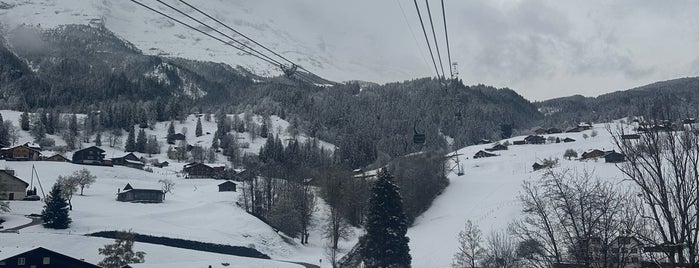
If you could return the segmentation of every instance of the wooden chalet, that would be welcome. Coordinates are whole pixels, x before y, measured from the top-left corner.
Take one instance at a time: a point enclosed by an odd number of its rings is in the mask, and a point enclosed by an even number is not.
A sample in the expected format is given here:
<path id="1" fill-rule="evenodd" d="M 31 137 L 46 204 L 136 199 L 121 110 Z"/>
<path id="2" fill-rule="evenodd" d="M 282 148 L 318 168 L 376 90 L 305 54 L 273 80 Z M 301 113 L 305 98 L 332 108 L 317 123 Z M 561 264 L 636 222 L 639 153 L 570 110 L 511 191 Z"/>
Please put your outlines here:
<path id="1" fill-rule="evenodd" d="M 44 161 L 62 162 L 69 162 L 71 161 L 62 155 L 60 154 L 55 154 L 49 157 L 44 159 Z"/>
<path id="2" fill-rule="evenodd" d="M 77 164 L 100 165 L 107 165 L 111 166 L 111 160 L 107 161 L 104 160 L 105 155 L 105 151 L 97 146 L 92 146 L 75 152 L 72 157 L 72 162 Z"/>
<path id="3" fill-rule="evenodd" d="M 581 132 L 585 130 L 585 129 L 576 126 L 576 127 L 569 129 L 564 132 L 568 133 L 572 133 Z"/>
<path id="4" fill-rule="evenodd" d="M 161 190 L 151 189 L 138 189 L 134 188 L 129 184 L 127 184 L 122 191 L 117 194 L 117 201 L 127 202 L 142 203 L 159 203 L 163 202 L 165 193 Z"/>
<path id="5" fill-rule="evenodd" d="M 13 170 L 0 170 L 0 185 L 3 185 L 0 188 L 0 200 L 21 200 L 25 198 L 27 193 L 26 191 L 29 184 L 15 176 Z"/>
<path id="6" fill-rule="evenodd" d="M 164 162 L 155 163 L 152 165 L 159 168 L 163 168 L 164 167 L 169 166 L 169 162 L 167 161 L 162 161 Z"/>
<path id="7" fill-rule="evenodd" d="M 178 141 L 182 140 L 186 140 L 186 136 L 184 134 L 180 133 L 175 133 L 177 134 L 173 134 L 172 139 L 173 140 Z"/>
<path id="8" fill-rule="evenodd" d="M 218 191 L 221 192 L 226 192 L 230 191 L 235 192 L 237 187 L 236 183 L 233 182 L 229 180 L 226 181 L 218 185 Z"/>
<path id="9" fill-rule="evenodd" d="M 476 153 L 473 158 L 475 159 L 480 158 L 491 157 L 498 156 L 495 154 L 489 153 L 485 151 L 481 150 Z"/>
<path id="10" fill-rule="evenodd" d="M 508 146 L 501 144 L 497 144 L 492 147 L 484 150 L 492 152 L 493 151 L 508 150 Z"/>
<path id="11" fill-rule="evenodd" d="M 214 167 L 207 165 L 203 163 L 194 162 L 184 166 L 183 171 L 186 175 L 186 178 L 214 178 L 218 176 L 223 174 L 225 166 L 220 166 Z"/>
<path id="12" fill-rule="evenodd" d="M 625 156 L 625 155 L 614 151 L 610 151 L 612 152 L 609 152 L 604 155 L 605 161 L 607 163 L 620 163 L 626 161 Z"/>
<path id="13" fill-rule="evenodd" d="M 547 139 L 542 136 L 534 135 L 529 135 L 524 139 L 525 143 L 530 144 L 545 144 Z"/>
<path id="14" fill-rule="evenodd" d="M 513 141 L 513 143 L 511 144 L 516 145 L 525 145 L 526 143 L 527 142 L 523 140 L 519 140 L 517 141 Z"/>
<path id="15" fill-rule="evenodd" d="M 480 144 L 489 144 L 493 142 L 489 139 L 482 139 L 477 143 Z"/>
<path id="16" fill-rule="evenodd" d="M 591 159 L 595 158 L 604 157 L 606 153 L 603 151 L 598 149 L 594 149 L 582 153 L 581 158 L 582 159 Z"/>
<path id="17" fill-rule="evenodd" d="M 548 129 L 547 130 L 546 134 L 555 134 L 562 133 L 562 130 L 554 127 Z"/>
<path id="18" fill-rule="evenodd" d="M 11 161 L 35 161 L 40 160 L 41 155 L 41 151 L 35 147 L 30 147 L 29 143 L 10 148 L 2 148 L 2 155 L 6 160 Z"/>
<path id="19" fill-rule="evenodd" d="M 130 167 L 132 168 L 143 169 L 145 165 L 145 163 L 140 160 L 136 155 L 132 153 L 128 153 L 127 155 L 117 158 L 112 158 L 111 160 L 113 165 L 118 165 Z"/>
<path id="20" fill-rule="evenodd" d="M 65 268 L 100 268 L 98 266 L 73 257 L 56 252 L 42 247 L 30 248 L 0 248 L 0 267 L 31 267 L 44 268 L 48 267 Z"/>
<path id="21" fill-rule="evenodd" d="M 561 141 L 565 142 L 564 143 L 574 142 L 577 140 L 567 137 Z"/>
<path id="22" fill-rule="evenodd" d="M 537 171 L 544 168 L 545 166 L 541 164 L 535 162 L 532 166 L 533 170 L 533 171 Z"/>

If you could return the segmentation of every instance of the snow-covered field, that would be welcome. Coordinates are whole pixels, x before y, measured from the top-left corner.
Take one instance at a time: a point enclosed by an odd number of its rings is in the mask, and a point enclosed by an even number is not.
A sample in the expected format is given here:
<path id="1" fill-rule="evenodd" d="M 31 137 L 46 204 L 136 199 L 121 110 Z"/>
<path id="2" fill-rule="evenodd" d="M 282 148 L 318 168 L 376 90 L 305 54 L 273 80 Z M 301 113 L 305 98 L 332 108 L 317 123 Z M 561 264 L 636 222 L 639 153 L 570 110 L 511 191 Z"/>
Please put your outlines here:
<path id="1" fill-rule="evenodd" d="M 575 149 L 580 156 L 584 151 L 592 149 L 613 150 L 611 136 L 605 128 L 605 124 L 595 124 L 594 129 L 599 136 L 583 139 L 582 134 L 591 135 L 592 130 L 576 133 L 567 133 L 544 135 L 562 138 L 569 137 L 577 141 L 569 143 L 553 143 L 538 145 L 511 145 L 508 150 L 494 152 L 500 156 L 485 158 L 473 159 L 473 155 L 480 150 L 491 147 L 491 144 L 470 146 L 459 150 L 461 162 L 465 172 L 464 176 L 449 175 L 450 184 L 441 195 L 434 200 L 431 208 L 418 218 L 408 232 L 414 267 L 450 267 L 452 258 L 458 247 L 457 236 L 467 220 L 473 221 L 483 232 L 483 236 L 488 236 L 491 231 L 506 231 L 508 224 L 519 216 L 521 208 L 518 196 L 523 181 L 540 178 L 543 171 L 532 171 L 532 164 L 545 158 L 560 158 L 560 164 L 557 169 L 570 169 L 594 171 L 594 175 L 606 179 L 621 181 L 622 175 L 615 165 L 604 163 L 604 159 L 583 161 L 563 159 L 563 155 L 566 149 Z M 524 136 L 508 139 L 511 143 L 516 140 L 522 140 Z"/>
<path id="2" fill-rule="evenodd" d="M 184 164 L 166 158 L 165 151 L 167 147 L 165 138 L 169 122 L 161 122 L 152 130 L 146 129 L 147 135 L 156 135 L 161 143 L 161 154 L 151 156 L 162 161 L 167 160 L 174 163 L 162 169 L 153 167 L 153 173 L 121 166 L 108 167 L 88 166 L 57 162 L 21 162 L 0 160 L 0 168 L 14 170 L 17 176 L 41 190 L 48 193 L 59 175 L 69 175 L 75 170 L 86 168 L 97 177 L 96 183 L 86 190 L 84 196 L 74 195 L 73 200 L 72 223 L 69 229 L 63 230 L 46 229 L 40 225 L 32 226 L 21 230 L 19 234 L 0 233 L 0 247 L 26 247 L 41 246 L 96 263 L 102 259 L 96 249 L 114 240 L 81 236 L 88 233 L 109 230 L 131 230 L 138 233 L 255 248 L 277 260 L 287 260 L 318 264 L 320 259 L 324 259 L 321 219 L 326 207 L 321 206 L 315 218 L 309 245 L 304 246 L 288 242 L 271 228 L 236 205 L 240 192 L 218 192 L 217 185 L 223 181 L 208 179 L 185 179 L 178 174 Z M 298 267 L 294 264 L 199 252 L 141 243 L 137 243 L 137 249 L 146 251 L 146 267 L 205 267 L 222 263 L 230 263 L 236 267 Z M 117 191 L 129 183 L 135 188 L 160 189 L 159 179 L 172 179 L 176 184 L 172 193 L 166 195 L 165 202 L 158 204 L 119 203 L 115 200 Z M 24 215 L 41 212 L 44 202 L 10 201 L 11 213 L 2 215 L 7 221 L 2 225 L 7 229 L 31 222 Z M 213 134 L 195 137 L 196 116 L 191 116 L 183 122 L 175 122 L 176 132 L 187 128 L 187 142 L 210 147 Z M 250 139 L 249 133 L 240 133 L 240 141 L 251 144 L 247 151 L 256 153 L 265 142 L 263 138 Z M 281 134 L 283 139 L 290 138 L 286 130 L 288 122 L 272 116 L 273 132 Z M 13 111 L 0 111 L 4 119 L 17 124 L 20 113 Z M 107 152 L 107 158 L 124 156 L 123 149 L 102 146 Z M 202 120 L 204 133 L 216 131 L 215 123 Z M 31 140 L 29 133 L 21 132 L 18 144 Z M 59 136 L 48 136 L 55 139 L 57 144 L 66 144 Z M 341 244 L 347 250 L 356 239 Z M 226 158 L 219 154 L 219 164 L 226 164 Z M 335 148 L 331 144 L 320 142 L 328 149 Z M 32 167 L 36 168 L 37 176 L 32 176 Z M 49 157 L 53 152 L 42 152 Z M 92 146 L 86 143 L 83 147 Z M 256 116 L 253 120 L 261 120 Z"/>
<path id="3" fill-rule="evenodd" d="M 177 176 L 184 163 L 176 163 L 164 168 L 155 168 L 153 173 L 119 166 L 111 167 L 86 166 L 54 162 L 8 162 L 1 160 L 0 168 L 12 168 L 20 178 L 38 185 L 38 179 L 32 177 L 32 166 L 36 167 L 44 192 L 48 191 L 59 175 L 67 175 L 77 169 L 86 168 L 97 176 L 97 182 L 85 191 L 85 196 L 76 195 L 73 199 L 72 224 L 68 230 L 50 230 L 38 225 L 22 229 L 19 234 L 0 233 L 0 247 L 21 247 L 42 246 L 95 262 L 100 260 L 97 249 L 112 240 L 81 236 L 87 233 L 108 230 L 132 230 L 139 233 L 217 243 L 253 247 L 277 260 L 287 260 L 318 264 L 321 259 L 323 268 L 330 264 L 324 256 L 321 221 L 327 207 L 322 203 L 315 217 L 309 245 L 304 246 L 288 241 L 257 219 L 249 215 L 236 205 L 239 193 L 216 191 L 220 181 L 207 179 L 191 180 Z M 592 130 L 582 132 L 544 135 L 577 140 L 571 143 L 552 143 L 540 145 L 511 145 L 507 151 L 497 151 L 498 157 L 472 159 L 475 153 L 492 145 L 475 145 L 458 150 L 465 172 L 463 176 L 449 175 L 450 185 L 433 203 L 432 207 L 417 219 L 408 232 L 414 267 L 448 267 L 457 246 L 456 237 L 466 221 L 471 220 L 481 228 L 486 235 L 492 231 L 503 231 L 511 221 L 520 215 L 520 206 L 517 197 L 523 180 L 540 178 L 541 172 L 532 172 L 532 164 L 545 158 L 560 158 L 559 168 L 584 169 L 591 170 L 599 177 L 620 181 L 622 176 L 615 165 L 597 161 L 564 160 L 563 154 L 566 149 L 575 149 L 579 154 L 590 149 L 613 150 L 610 135 L 603 124 L 595 124 L 594 129 L 598 135 L 584 139 L 583 134 L 591 136 Z M 242 267 L 291 267 L 295 264 L 206 253 L 141 243 L 137 243 L 137 249 L 147 252 L 145 267 L 203 267 L 225 263 Z M 158 179 L 173 179 L 176 185 L 173 193 L 167 195 L 164 204 L 134 204 L 114 201 L 117 191 L 129 183 L 136 188 L 161 188 Z M 2 216 L 8 221 L 3 224 L 6 229 L 28 223 L 27 214 L 41 212 L 43 202 L 11 201 L 12 212 Z M 186 121 L 175 123 L 176 132 L 186 128 L 188 143 L 210 146 L 213 133 L 195 138 L 196 116 L 190 116 Z M 251 143 L 247 151 L 256 153 L 266 140 L 261 138 L 251 139 L 247 133 L 239 133 L 240 141 Z M 155 135 L 164 143 L 168 122 L 161 122 L 152 130 L 146 129 L 147 135 Z M 287 122 L 273 116 L 273 131 L 287 138 Z M 102 146 L 107 152 L 107 157 L 123 156 L 123 149 Z M 17 123 L 20 113 L 12 111 L 0 111 L 4 118 Z M 340 245 L 345 251 L 352 247 L 361 231 L 356 229 L 353 238 Z M 204 132 L 214 133 L 215 123 L 202 120 Z M 161 154 L 152 156 L 162 161 L 166 159 L 164 152 L 167 146 L 163 144 Z M 20 143 L 31 140 L 29 133 L 21 132 Z M 520 136 L 509 139 L 510 143 L 524 138 Z M 219 164 L 225 164 L 225 157 L 219 156 Z M 59 137 L 53 136 L 59 145 L 64 142 Z M 335 146 L 322 142 L 329 150 Z"/>

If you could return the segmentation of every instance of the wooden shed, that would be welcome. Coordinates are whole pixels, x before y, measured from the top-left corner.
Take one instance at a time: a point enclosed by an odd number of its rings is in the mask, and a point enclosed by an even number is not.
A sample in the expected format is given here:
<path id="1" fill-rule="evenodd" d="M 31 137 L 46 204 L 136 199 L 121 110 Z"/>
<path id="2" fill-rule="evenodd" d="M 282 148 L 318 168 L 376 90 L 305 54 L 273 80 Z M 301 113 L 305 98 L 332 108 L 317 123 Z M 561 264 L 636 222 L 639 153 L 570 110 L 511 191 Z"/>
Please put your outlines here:
<path id="1" fill-rule="evenodd" d="M 226 181 L 218 185 L 219 191 L 220 192 L 224 192 L 231 191 L 235 192 L 237 187 L 236 183 L 235 183 L 231 181 Z"/>

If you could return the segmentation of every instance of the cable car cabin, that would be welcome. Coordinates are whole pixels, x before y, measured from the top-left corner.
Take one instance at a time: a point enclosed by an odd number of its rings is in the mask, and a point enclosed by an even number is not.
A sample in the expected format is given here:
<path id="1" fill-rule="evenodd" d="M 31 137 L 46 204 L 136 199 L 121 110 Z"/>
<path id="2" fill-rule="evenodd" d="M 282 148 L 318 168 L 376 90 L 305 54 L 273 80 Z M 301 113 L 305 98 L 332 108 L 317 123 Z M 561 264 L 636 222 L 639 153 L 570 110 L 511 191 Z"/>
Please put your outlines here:
<path id="1" fill-rule="evenodd" d="M 426 138 L 425 134 L 415 133 L 413 136 L 413 142 L 416 144 L 424 144 L 426 140 Z"/>
<path id="2" fill-rule="evenodd" d="M 414 132 L 413 139 L 414 144 L 424 144 L 426 139 L 426 137 L 424 133 L 420 133 L 418 132 L 416 127 L 417 125 L 417 120 L 414 124 L 414 129 L 413 127 Z"/>

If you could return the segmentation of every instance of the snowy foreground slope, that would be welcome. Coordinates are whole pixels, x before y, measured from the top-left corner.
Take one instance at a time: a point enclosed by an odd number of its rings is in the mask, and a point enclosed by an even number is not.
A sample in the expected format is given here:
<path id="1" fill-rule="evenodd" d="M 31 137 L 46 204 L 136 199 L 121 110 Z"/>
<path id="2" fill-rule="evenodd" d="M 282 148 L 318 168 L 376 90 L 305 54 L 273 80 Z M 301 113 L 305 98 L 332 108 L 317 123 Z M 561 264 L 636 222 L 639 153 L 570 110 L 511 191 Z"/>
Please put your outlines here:
<path id="1" fill-rule="evenodd" d="M 22 162 L 0 160 L 0 169 L 13 169 L 17 176 L 41 190 L 48 193 L 59 175 L 70 175 L 73 171 L 86 168 L 98 179 L 82 196 L 77 194 L 72 198 L 73 210 L 70 214 L 73 222 L 68 230 L 45 229 L 40 225 L 24 228 L 18 233 L 0 233 L 0 248 L 41 246 L 96 263 L 104 257 L 99 255 L 97 249 L 114 240 L 82 236 L 88 233 L 112 230 L 131 230 L 137 233 L 254 248 L 271 257 L 275 260 L 262 260 L 174 248 L 137 242 L 135 248 L 146 252 L 146 264 L 137 267 L 206 267 L 229 262 L 232 267 L 301 267 L 296 264 L 278 261 L 287 260 L 317 264 L 324 258 L 321 222 L 327 207 L 322 202 L 313 220 L 309 245 L 302 246 L 277 233 L 271 228 L 236 205 L 241 192 L 218 192 L 217 185 L 223 181 L 208 179 L 186 179 L 177 174 L 184 164 L 167 159 L 165 139 L 168 122 L 159 122 L 153 130 L 145 130 L 150 135 L 156 135 L 161 143 L 161 154 L 151 156 L 137 155 L 171 162 L 170 166 L 162 168 L 153 167 L 154 173 L 120 166 L 109 167 L 77 165 L 69 163 L 38 161 Z M 172 179 L 176 184 L 173 193 L 167 194 L 163 203 L 153 204 L 123 203 L 115 200 L 117 191 L 129 183 L 135 188 L 160 189 L 159 179 Z M 44 202 L 10 201 L 11 213 L 1 215 L 8 221 L 2 224 L 7 229 L 31 222 L 24 215 L 41 212 Z M 213 133 L 195 138 L 194 131 L 197 118 L 191 116 L 183 122 L 175 122 L 176 132 L 186 128 L 188 143 L 210 147 Z M 239 141 L 251 144 L 246 152 L 257 152 L 266 140 L 262 138 L 251 139 L 248 133 L 240 133 Z M 290 135 L 285 131 L 289 123 L 274 116 L 272 120 L 273 132 L 278 133 L 285 139 Z M 20 112 L 10 111 L 0 111 L 4 119 L 17 124 Z M 123 148 L 101 147 L 107 151 L 107 158 L 124 156 Z M 216 131 L 215 123 L 202 120 L 204 133 Z M 19 144 L 31 140 L 29 134 L 21 131 Z M 348 249 L 356 242 L 356 238 L 341 244 L 341 248 Z M 58 145 L 66 144 L 59 136 L 49 135 Z M 227 164 L 226 158 L 219 154 L 218 165 Z M 36 168 L 41 183 L 32 173 L 32 165 Z M 331 144 L 321 142 L 321 146 L 331 149 Z M 44 155 L 50 156 L 53 152 L 43 151 Z M 64 154 L 70 158 L 71 152 Z M 302 133 L 299 140 L 305 139 Z M 82 147 L 92 146 L 86 143 Z"/>
<path id="2" fill-rule="evenodd" d="M 458 150 L 465 171 L 464 176 L 449 175 L 450 184 L 439 197 L 435 199 L 430 209 L 418 218 L 408 232 L 410 239 L 410 248 L 414 267 L 450 267 L 452 258 L 458 247 L 457 238 L 459 231 L 463 229 L 466 221 L 470 220 L 480 227 L 485 238 L 493 231 L 506 231 L 508 224 L 519 216 L 521 208 L 518 196 L 523 181 L 540 178 L 543 171 L 532 171 L 532 163 L 547 158 L 560 158 L 560 165 L 555 169 L 593 170 L 595 175 L 604 179 L 621 182 L 622 174 L 614 164 L 604 163 L 604 159 L 583 161 L 575 160 L 564 160 L 563 155 L 566 149 L 575 149 L 580 156 L 584 151 L 592 149 L 613 150 L 611 136 L 605 128 L 605 124 L 595 124 L 594 129 L 599 135 L 585 140 L 583 134 L 591 135 L 592 130 L 576 133 L 566 133 L 547 135 L 563 139 L 569 136 L 577 141 L 569 143 L 556 143 L 537 145 L 511 145 L 508 150 L 494 152 L 500 156 L 485 158 L 473 159 L 473 155 L 480 150 L 491 147 L 491 145 L 481 145 L 471 146 Z M 522 140 L 524 136 L 508 139 L 511 143 L 516 140 Z"/>

